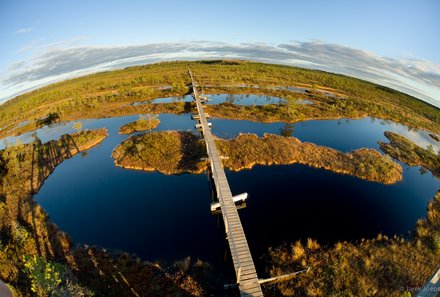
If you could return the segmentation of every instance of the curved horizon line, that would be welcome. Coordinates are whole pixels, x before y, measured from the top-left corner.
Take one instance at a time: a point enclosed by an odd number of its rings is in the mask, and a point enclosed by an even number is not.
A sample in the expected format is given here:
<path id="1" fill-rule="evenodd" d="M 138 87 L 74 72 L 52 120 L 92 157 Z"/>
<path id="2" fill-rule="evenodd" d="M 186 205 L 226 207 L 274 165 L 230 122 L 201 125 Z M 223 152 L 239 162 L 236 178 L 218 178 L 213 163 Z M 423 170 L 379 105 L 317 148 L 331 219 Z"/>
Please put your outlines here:
<path id="1" fill-rule="evenodd" d="M 340 45 L 317 41 L 272 45 L 261 43 L 250 43 L 234 44 L 222 42 L 199 41 L 195 42 L 181 42 L 153 43 L 141 45 L 107 46 L 79 46 L 61 47 L 57 45 L 49 46 L 39 50 L 35 56 L 29 61 L 19 61 L 10 65 L 0 79 L 0 83 L 5 91 L 0 101 L 2 103 L 21 95 L 58 82 L 104 71 L 123 69 L 127 67 L 145 65 L 159 62 L 209 60 L 244 60 L 305 68 L 349 76 L 367 81 L 393 89 L 411 96 L 440 109 L 440 66 L 425 60 L 400 60 L 380 56 L 373 53 Z"/>

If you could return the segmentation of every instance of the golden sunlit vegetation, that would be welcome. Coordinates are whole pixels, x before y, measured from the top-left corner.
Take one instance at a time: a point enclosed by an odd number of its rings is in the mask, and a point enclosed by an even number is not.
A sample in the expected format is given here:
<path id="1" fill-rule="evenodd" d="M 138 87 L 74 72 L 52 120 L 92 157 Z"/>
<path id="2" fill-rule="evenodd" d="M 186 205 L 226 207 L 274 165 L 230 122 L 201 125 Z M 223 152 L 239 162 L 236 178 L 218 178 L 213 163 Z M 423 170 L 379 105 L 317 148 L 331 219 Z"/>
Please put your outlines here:
<path id="1" fill-rule="evenodd" d="M 159 125 L 160 121 L 157 117 L 158 116 L 153 116 L 149 115 L 147 116 L 140 116 L 138 120 L 135 121 L 122 126 L 119 130 L 120 135 L 121 134 L 131 134 L 137 132 L 145 131 L 150 130 L 155 128 Z"/>
<path id="2" fill-rule="evenodd" d="M 331 148 L 301 141 L 293 137 L 286 137 L 270 134 L 266 134 L 259 138 L 253 134 L 243 134 L 232 140 L 217 140 L 218 149 L 222 155 L 228 157 L 224 162 L 224 166 L 232 170 L 239 170 L 243 168 L 251 168 L 257 164 L 265 165 L 280 164 L 288 164 L 299 163 L 314 167 L 326 169 L 338 173 L 351 175 L 368 180 L 388 184 L 392 184 L 402 179 L 402 167 L 373 149 L 359 149 L 349 153 L 344 153 Z"/>
<path id="3" fill-rule="evenodd" d="M 50 221 L 48 215 L 32 198 L 55 167 L 64 160 L 101 142 L 107 135 L 106 129 L 77 132 L 43 144 L 38 138 L 28 144 L 12 146 L 0 151 L 1 186 L 0 195 L 0 279 L 5 281 L 15 296 L 130 296 L 203 296 L 213 289 L 217 280 L 212 279 L 212 267 L 200 261 L 190 263 L 183 268 L 179 263 L 163 269 L 159 264 L 144 262 L 125 253 L 110 253 L 102 249 L 80 246 L 74 247 L 69 237 Z M 190 275 L 195 275 L 203 284 L 202 286 Z"/>
<path id="4" fill-rule="evenodd" d="M 387 157 L 372 149 L 360 149 L 347 154 L 334 149 L 300 141 L 296 138 L 279 136 L 271 134 L 266 134 L 261 138 L 253 134 L 243 134 L 231 140 L 215 139 L 220 153 L 225 158 L 223 163 L 226 168 L 237 171 L 250 168 L 258 164 L 264 165 L 301 163 L 314 167 L 323 168 L 334 172 L 353 175 L 363 179 L 388 184 L 392 184 L 402 179 L 402 168 Z M 202 160 L 206 155 L 203 141 L 199 140 L 194 134 L 187 132 L 168 131 L 151 133 L 130 137 L 114 150 L 113 155 L 116 165 L 127 168 L 151 171 L 157 170 L 167 174 L 180 174 L 185 172 L 200 173 L 207 169 L 207 162 Z"/>
<path id="5" fill-rule="evenodd" d="M 440 190 L 428 205 L 426 218 L 419 220 L 416 224 L 414 237 L 409 240 L 402 237 L 389 238 L 380 234 L 374 239 L 362 240 L 356 243 L 340 242 L 331 247 L 322 247 L 314 240 L 308 239 L 306 243 L 300 242 L 271 249 L 269 253 L 270 271 L 271 275 L 280 275 L 307 267 L 312 267 L 308 273 L 299 275 L 286 282 L 277 283 L 275 296 L 377 296 L 392 297 L 413 296 L 417 289 L 422 287 L 432 274 L 440 265 Z M 430 171 L 439 179 L 439 155 L 435 153 L 431 146 L 425 149 L 418 146 L 399 134 L 387 131 L 385 135 L 391 143 L 379 143 L 382 150 L 400 161 L 413 166 L 422 166 Z"/>
<path id="6" fill-rule="evenodd" d="M 147 101 L 159 97 L 182 96 L 190 92 L 190 79 L 187 72 L 189 65 L 204 93 L 254 94 L 277 96 L 287 100 L 287 104 L 258 106 L 241 106 L 228 103 L 205 106 L 211 116 L 267 122 L 278 121 L 295 122 L 307 119 L 323 119 L 376 117 L 431 131 L 434 139 L 440 134 L 440 113 L 438 109 L 411 96 L 371 83 L 341 75 L 292 67 L 241 61 L 200 61 L 196 62 L 173 62 L 134 67 L 90 75 L 57 83 L 14 98 L 0 106 L 0 137 L 20 134 L 54 122 L 139 114 L 180 113 L 194 112 L 195 103 L 183 102 L 152 104 Z M 212 296 L 214 282 L 209 265 L 200 261 L 191 264 L 184 261 L 170 267 L 144 262 L 124 253 L 111 253 L 103 249 L 84 246 L 74 247 L 68 236 L 50 221 L 47 214 L 32 198 L 55 167 L 64 160 L 101 142 L 107 135 L 105 128 L 92 131 L 81 131 L 44 144 L 36 138 L 32 143 L 8 147 L 0 153 L 0 278 L 6 282 L 16 296 L 91 296 Z M 272 275 L 287 273 L 309 266 L 311 271 L 276 286 L 275 296 L 402 296 L 405 292 L 401 288 L 420 287 L 440 264 L 440 193 L 429 205 L 426 219 L 418 220 L 414 239 L 390 238 L 381 235 L 376 239 L 363 240 L 357 243 L 338 243 L 331 247 L 322 247 L 314 240 L 270 249 L 269 269 Z M 246 134 L 231 140 L 216 139 L 226 167 L 232 170 L 239 170 L 257 165 L 301 163 L 382 183 L 394 183 L 402 178 L 402 167 L 374 150 L 364 149 L 343 153 L 329 148 L 301 142 L 297 138 L 272 135 L 257 136 Z M 167 174 L 199 173 L 207 169 L 205 146 L 194 134 L 183 132 L 155 132 L 131 137 L 113 151 L 115 164 L 128 168 L 160 171 Z M 425 167 L 439 177 L 439 157 L 430 149 L 420 148 L 399 135 L 387 132 L 389 144 L 381 143 L 382 150 L 402 162 Z M 123 134 L 152 129 L 159 124 L 158 119 L 146 123 L 142 119 L 120 128 Z M 301 99 L 310 100 L 313 104 L 298 104 Z M 146 100 L 146 104 L 134 106 L 130 103 Z M 78 121 L 74 129 L 82 130 Z M 300 92 L 290 87 L 305 90 Z"/>
<path id="7" fill-rule="evenodd" d="M 276 248 L 270 250 L 270 275 L 280 275 L 307 267 L 311 268 L 309 272 L 301 274 L 288 281 L 281 282 L 276 285 L 277 291 L 271 296 L 373 296 L 394 297 L 411 296 L 407 293 L 414 293 L 417 288 L 421 288 L 430 276 L 439 268 L 440 261 L 440 193 L 439 191 L 429 205 L 427 218 L 419 221 L 416 228 L 416 235 L 411 241 L 400 237 L 389 238 L 379 234 L 376 239 L 362 240 L 356 243 L 340 242 L 330 247 L 321 247 L 316 241 L 309 239 L 305 242 L 300 242 Z"/>
<path id="8" fill-rule="evenodd" d="M 36 137 L 33 143 L 8 147 L 0 152 L 0 156 L 3 175 L 1 179 L 0 224 L 0 278 L 18 289 L 26 296 L 31 290 L 39 296 L 44 296 L 44 292 L 51 288 L 60 284 L 59 278 L 62 271 L 50 274 L 44 272 L 45 267 L 56 267 L 45 260 L 60 258 L 65 260 L 70 241 L 67 236 L 51 223 L 46 213 L 32 198 L 55 167 L 64 160 L 101 142 L 107 136 L 107 132 L 104 128 L 99 130 L 77 132 L 71 135 L 64 135 L 57 141 L 50 141 L 43 144 Z M 43 276 L 49 274 L 48 279 Z M 27 271 L 27 277 L 23 272 Z"/>
<path id="9" fill-rule="evenodd" d="M 421 166 L 430 171 L 438 178 L 440 178 L 440 152 L 435 152 L 431 144 L 425 149 L 415 144 L 399 134 L 387 131 L 383 134 L 391 141 L 388 143 L 381 142 L 379 143 L 381 150 L 398 160 L 412 166 Z"/>
<path id="10" fill-rule="evenodd" d="M 341 75 L 332 74 L 321 71 L 243 61 L 201 61 L 197 62 L 172 62 L 133 67 L 90 75 L 57 83 L 17 97 L 3 104 L 0 109 L 0 137 L 32 130 L 36 127 L 37 120 L 56 113 L 61 121 L 83 119 L 93 117 L 104 117 L 148 113 L 152 106 L 131 106 L 127 104 L 137 101 L 144 101 L 160 97 L 185 95 L 189 90 L 190 81 L 187 71 L 189 65 L 193 71 L 196 80 L 206 93 L 247 93 L 279 96 L 288 100 L 287 106 L 247 107 L 227 106 L 212 108 L 217 116 L 245 118 L 268 121 L 267 116 L 273 116 L 272 120 L 283 120 L 291 122 L 314 118 L 338 118 L 345 117 L 354 118 L 370 116 L 391 120 L 439 134 L 440 114 L 437 108 L 405 94 L 371 83 Z M 156 104 L 163 106 L 151 112 L 189 112 L 192 104 L 174 103 L 172 104 Z M 295 104 L 298 99 L 310 99 L 314 104 Z M 306 92 L 288 91 L 287 87 L 302 87 Z M 18 127 L 24 121 L 30 122 Z"/>
<path id="11" fill-rule="evenodd" d="M 130 137 L 115 148 L 112 155 L 116 165 L 126 168 L 150 171 L 159 171 L 166 174 L 181 174 L 186 172 L 197 173 L 203 172 L 207 167 L 207 162 L 200 159 L 206 156 L 205 145 L 193 133 L 187 132 L 165 131 L 163 132 L 154 132 Z"/>

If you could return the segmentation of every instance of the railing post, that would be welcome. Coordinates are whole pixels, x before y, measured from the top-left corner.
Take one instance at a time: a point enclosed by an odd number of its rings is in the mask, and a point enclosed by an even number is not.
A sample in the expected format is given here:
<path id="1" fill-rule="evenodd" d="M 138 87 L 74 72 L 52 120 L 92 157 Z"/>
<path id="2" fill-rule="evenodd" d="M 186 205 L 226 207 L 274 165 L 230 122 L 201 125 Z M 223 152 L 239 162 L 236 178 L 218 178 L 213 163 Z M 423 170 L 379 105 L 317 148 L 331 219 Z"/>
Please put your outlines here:
<path id="1" fill-rule="evenodd" d="M 241 271 L 242 267 L 240 266 L 238 267 L 237 276 L 237 284 L 241 283 L 240 282 L 241 275 Z"/>

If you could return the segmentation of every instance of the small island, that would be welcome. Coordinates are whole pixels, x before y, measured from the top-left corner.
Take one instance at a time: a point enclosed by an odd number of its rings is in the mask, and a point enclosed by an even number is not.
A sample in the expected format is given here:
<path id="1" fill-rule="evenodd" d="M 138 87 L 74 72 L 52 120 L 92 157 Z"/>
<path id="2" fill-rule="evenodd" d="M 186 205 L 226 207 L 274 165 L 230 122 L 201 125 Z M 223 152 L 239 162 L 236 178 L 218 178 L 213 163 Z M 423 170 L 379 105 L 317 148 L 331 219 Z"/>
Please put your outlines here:
<path id="1" fill-rule="evenodd" d="M 204 146 L 197 136 L 189 132 L 167 131 L 163 131 L 133 136 L 129 138 L 116 147 L 112 155 L 116 166 L 119 166 L 124 168 L 148 171 L 158 171 L 165 174 L 202 173 L 207 167 L 207 162 L 200 160 L 206 156 L 206 151 Z"/>
<path id="2" fill-rule="evenodd" d="M 261 138 L 253 134 L 242 134 L 232 140 L 216 139 L 219 151 L 224 158 L 223 164 L 226 168 L 236 171 L 244 169 L 249 169 L 256 165 L 262 165 L 291 164 L 298 163 L 339 173 L 352 175 L 362 179 L 387 184 L 392 184 L 402 179 L 402 167 L 373 149 L 361 149 L 348 153 L 344 153 L 334 149 L 301 141 L 293 137 L 286 137 L 270 134 L 266 134 Z M 207 164 L 204 143 L 196 136 L 189 132 L 171 131 L 152 133 L 130 137 L 116 148 L 113 153 L 115 165 L 126 168 L 150 171 L 157 171 L 167 174 L 200 173 L 207 169 Z"/>
<path id="3" fill-rule="evenodd" d="M 157 116 L 150 116 L 146 115 L 148 116 L 140 116 L 139 119 L 133 122 L 124 125 L 119 129 L 119 133 L 122 134 L 131 134 L 137 132 L 147 131 L 155 128 L 159 125 L 160 121 Z"/>
<path id="4" fill-rule="evenodd" d="M 402 162 L 411 166 L 421 166 L 426 169 L 432 172 L 432 174 L 438 178 L 440 178 L 440 154 L 435 152 L 432 146 L 429 146 L 425 149 L 415 144 L 409 140 L 399 134 L 388 131 L 384 132 L 384 134 L 390 141 L 389 143 L 379 142 L 381 150 L 388 154 L 394 158 Z"/>

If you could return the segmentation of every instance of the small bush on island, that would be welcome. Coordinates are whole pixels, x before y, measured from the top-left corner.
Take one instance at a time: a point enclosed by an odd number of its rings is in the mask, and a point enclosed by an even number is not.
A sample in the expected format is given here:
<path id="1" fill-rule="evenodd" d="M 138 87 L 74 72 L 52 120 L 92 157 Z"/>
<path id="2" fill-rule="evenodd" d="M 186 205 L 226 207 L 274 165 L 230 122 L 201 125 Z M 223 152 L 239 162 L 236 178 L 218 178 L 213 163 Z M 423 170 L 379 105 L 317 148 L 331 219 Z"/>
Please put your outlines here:
<path id="1" fill-rule="evenodd" d="M 122 126 L 119 130 L 120 135 L 121 134 L 131 134 L 137 132 L 152 130 L 158 126 L 160 122 L 159 118 L 155 115 L 147 114 L 149 115 L 140 115 L 138 120 L 135 121 Z"/>
<path id="2" fill-rule="evenodd" d="M 31 282 L 31 290 L 35 295 L 43 297 L 49 296 L 58 297 L 66 296 L 89 297 L 94 296 L 94 293 L 90 290 L 78 284 L 77 280 L 68 266 L 55 262 L 46 260 L 38 256 L 31 256 L 27 255 L 23 257 L 24 268 L 23 270 L 27 275 Z"/>
<path id="3" fill-rule="evenodd" d="M 52 112 L 42 118 L 36 119 L 35 123 L 37 128 L 40 127 L 42 127 L 46 125 L 49 125 L 55 122 L 60 120 L 60 118 L 59 114 L 55 112 Z"/>

